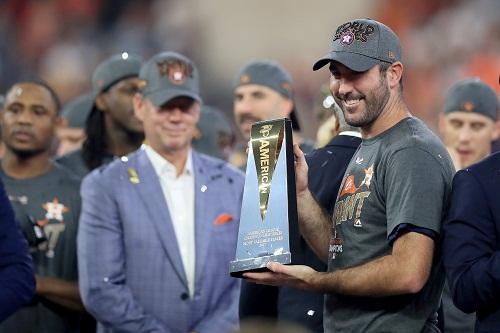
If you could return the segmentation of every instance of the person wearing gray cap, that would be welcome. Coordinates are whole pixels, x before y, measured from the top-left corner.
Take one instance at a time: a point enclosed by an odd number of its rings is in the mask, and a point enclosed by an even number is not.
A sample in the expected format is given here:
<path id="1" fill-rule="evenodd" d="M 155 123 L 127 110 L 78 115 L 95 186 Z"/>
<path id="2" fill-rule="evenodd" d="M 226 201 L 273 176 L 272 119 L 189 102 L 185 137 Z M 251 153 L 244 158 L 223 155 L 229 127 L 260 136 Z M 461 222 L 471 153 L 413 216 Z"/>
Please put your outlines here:
<path id="1" fill-rule="evenodd" d="M 492 142 L 499 137 L 499 130 L 498 118 L 499 104 L 497 95 L 494 90 L 478 78 L 467 78 L 456 83 L 451 87 L 446 95 L 444 109 L 439 118 L 439 128 L 445 144 L 454 160 L 455 168 L 459 170 L 467 168 L 490 155 Z M 445 328 L 446 332 L 473 332 L 476 318 L 474 313 L 468 314 L 461 311 L 453 304 L 452 295 L 449 284 L 445 284 L 445 288 L 442 296 Z"/>
<path id="2" fill-rule="evenodd" d="M 200 112 L 199 78 L 197 69 L 191 60 L 175 52 L 162 52 L 154 56 L 141 67 L 140 74 L 143 84 L 141 91 L 134 96 L 134 112 L 144 125 L 145 141 L 140 149 L 93 172 L 84 179 L 81 190 L 83 203 L 78 240 L 78 260 L 80 276 L 80 289 L 85 307 L 98 319 L 98 332 L 194 332 L 215 333 L 232 331 L 238 326 L 238 308 L 240 280 L 229 277 L 228 264 L 235 254 L 244 179 L 241 172 L 223 161 L 196 152 L 190 147 Z"/>
<path id="3" fill-rule="evenodd" d="M 222 111 L 214 107 L 206 105 L 203 105 L 201 109 L 200 118 L 197 125 L 197 130 L 192 143 L 194 148 L 199 152 L 227 161 L 234 147 L 236 136 L 230 121 Z"/>
<path id="4" fill-rule="evenodd" d="M 314 143 L 299 136 L 300 126 L 297 115 L 296 107 L 293 95 L 293 82 L 289 73 L 278 63 L 272 60 L 256 60 L 247 64 L 237 75 L 234 86 L 234 101 L 233 108 L 235 121 L 245 141 L 249 141 L 251 126 L 254 122 L 270 119 L 283 118 L 289 118 L 292 122 L 292 127 L 294 131 L 294 142 L 298 142 L 305 152 L 311 151 L 314 147 Z M 230 159 L 232 164 L 242 169 L 246 169 L 246 143 L 236 150 L 234 155 Z"/>
<path id="5" fill-rule="evenodd" d="M 467 78 L 456 83 L 450 88 L 446 96 L 444 108 L 439 118 L 439 129 L 444 142 L 453 158 L 456 169 L 460 170 L 480 161 L 491 153 L 491 144 L 499 137 L 500 131 L 500 126 L 498 122 L 499 103 L 497 94 L 492 88 L 478 78 Z"/>
<path id="6" fill-rule="evenodd" d="M 312 151 L 313 143 L 300 137 L 297 133 L 300 129 L 293 94 L 293 82 L 291 76 L 280 64 L 272 60 L 262 59 L 252 61 L 243 67 L 236 76 L 234 87 L 234 101 L 233 108 L 235 121 L 245 141 L 250 139 L 251 126 L 255 122 L 269 119 L 284 118 L 290 118 L 294 132 L 293 141 L 299 143 L 302 149 L 307 152 Z M 242 280 L 240 303 L 240 317 L 243 321 L 248 318 L 261 317 L 273 318 L 283 322 L 293 322 L 306 327 L 315 332 L 322 332 L 322 310 L 323 298 L 320 294 L 310 293 L 288 288 L 280 288 L 258 285 Z M 319 270 L 325 270 L 324 266 L 307 245 L 302 238 L 300 246 L 304 252 L 302 257 L 306 258 L 308 264 Z M 245 170 L 247 158 L 245 143 L 238 148 L 229 160 L 241 169 Z"/>
<path id="7" fill-rule="evenodd" d="M 89 93 L 80 96 L 71 101 L 64 106 L 61 115 L 63 122 L 58 128 L 56 132 L 56 135 L 58 139 L 58 143 L 56 155 L 61 156 L 81 148 L 82 145 L 86 137 L 85 132 L 85 124 L 92 107 L 94 98 L 93 94 Z"/>
<path id="8" fill-rule="evenodd" d="M 81 149 L 72 152 L 56 159 L 57 163 L 64 166 L 82 178 L 90 171 L 110 161 L 115 157 L 125 155 L 137 149 L 142 143 L 144 136 L 141 122 L 136 118 L 133 111 L 132 98 L 139 89 L 139 82 L 138 78 L 141 62 L 139 57 L 124 52 L 112 56 L 98 65 L 92 76 L 92 85 L 94 97 L 93 105 L 85 125 L 86 138 Z"/>
<path id="9" fill-rule="evenodd" d="M 369 19 L 358 19 L 340 25 L 334 33 L 330 52 L 314 64 L 315 71 L 328 64 L 331 73 L 330 88 L 348 124 L 361 129 L 362 143 L 349 163 L 336 199 L 333 217 L 322 210 L 308 189 L 307 165 L 303 154 L 296 145 L 296 180 L 299 221 L 302 234 L 316 252 L 328 265 L 328 272 L 318 272 L 308 266 L 287 266 L 276 263 L 267 263 L 271 272 L 244 274 L 248 278 L 259 283 L 288 285 L 325 294 L 324 332 L 437 332 L 436 311 L 439 305 L 444 279 L 442 259 L 438 251 L 442 222 L 448 206 L 454 167 L 445 147 L 424 123 L 411 115 L 402 95 L 402 82 L 403 67 L 399 39 L 393 31 L 382 23 Z"/>

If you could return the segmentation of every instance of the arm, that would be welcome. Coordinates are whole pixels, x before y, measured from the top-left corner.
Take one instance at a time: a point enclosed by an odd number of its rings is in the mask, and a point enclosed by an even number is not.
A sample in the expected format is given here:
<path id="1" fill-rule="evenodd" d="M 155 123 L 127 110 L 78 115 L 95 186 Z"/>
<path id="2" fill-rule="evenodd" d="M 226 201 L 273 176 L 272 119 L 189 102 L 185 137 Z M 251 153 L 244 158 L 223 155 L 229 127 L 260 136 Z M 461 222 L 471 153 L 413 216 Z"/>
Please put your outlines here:
<path id="1" fill-rule="evenodd" d="M 82 189 L 82 208 L 78 236 L 78 257 L 80 292 L 86 308 L 100 322 L 116 331 L 125 332 L 169 332 L 167 328 L 153 316 L 147 313 L 135 298 L 127 284 L 125 273 L 125 249 L 123 241 L 123 232 L 117 203 L 109 192 L 112 188 L 104 180 L 99 173 L 95 172 L 83 180 Z"/>
<path id="2" fill-rule="evenodd" d="M 392 253 L 359 266 L 324 273 L 315 271 L 311 268 L 306 266 L 287 266 L 276 263 L 269 263 L 268 268 L 273 272 L 267 273 L 246 273 L 244 276 L 258 283 L 277 285 L 283 285 L 323 293 L 333 293 L 357 296 L 385 296 L 406 294 L 419 292 L 425 284 L 430 273 L 432 262 L 434 246 L 434 242 L 431 238 L 417 233 L 410 232 L 399 237 L 394 244 Z M 420 251 L 415 251 L 416 247 Z"/>
<path id="3" fill-rule="evenodd" d="M 0 322 L 16 311 L 20 307 L 26 304 L 32 299 L 35 289 L 35 282 L 32 259 L 28 253 L 28 248 L 27 243 L 21 233 L 14 218 L 14 213 L 6 195 L 2 184 L 0 182 L 0 286 Z"/>
<path id="4" fill-rule="evenodd" d="M 294 144 L 294 152 L 296 160 L 295 164 L 296 180 L 297 204 L 299 224 L 301 233 L 308 244 L 320 259 L 326 262 L 328 257 L 328 248 L 331 235 L 331 219 L 326 212 L 317 202 L 312 195 L 308 188 L 308 167 L 303 153 L 300 149 L 297 144 Z"/>
<path id="5" fill-rule="evenodd" d="M 42 296 L 51 301 L 72 310 L 79 311 L 84 311 L 83 305 L 78 288 L 78 282 L 72 282 L 61 279 L 36 275 L 36 291 L 37 295 Z"/>
<path id="6" fill-rule="evenodd" d="M 448 281 L 453 299 L 456 306 L 463 311 L 469 313 L 476 311 L 494 302 L 497 303 L 500 296 L 500 251 L 498 251 L 498 231 L 495 226 L 495 219 L 492 213 L 495 208 L 491 207 L 491 202 L 484 194 L 485 189 L 476 179 L 472 172 L 460 171 L 454 179 L 451 205 L 447 220 L 444 227 L 443 256 Z M 493 183 L 488 191 L 493 190 L 497 185 Z M 498 196 L 493 198 L 498 201 Z"/>
<path id="7" fill-rule="evenodd" d="M 245 275 L 262 283 L 281 284 L 289 284 L 295 287 L 322 292 L 338 293 L 361 296 L 382 296 L 406 294 L 419 292 L 428 280 L 434 256 L 434 241 L 428 236 L 414 232 L 406 232 L 398 235 L 389 254 L 356 266 L 341 269 L 327 273 L 318 273 L 308 267 L 303 266 L 295 267 L 291 266 L 285 267 L 273 263 L 271 270 L 284 274 L 263 274 L 250 273 Z M 425 151 L 411 148 L 399 151 L 392 156 L 382 181 L 386 196 L 387 237 L 400 224 L 405 223 L 439 232 L 444 201 L 449 187 L 439 162 Z"/>

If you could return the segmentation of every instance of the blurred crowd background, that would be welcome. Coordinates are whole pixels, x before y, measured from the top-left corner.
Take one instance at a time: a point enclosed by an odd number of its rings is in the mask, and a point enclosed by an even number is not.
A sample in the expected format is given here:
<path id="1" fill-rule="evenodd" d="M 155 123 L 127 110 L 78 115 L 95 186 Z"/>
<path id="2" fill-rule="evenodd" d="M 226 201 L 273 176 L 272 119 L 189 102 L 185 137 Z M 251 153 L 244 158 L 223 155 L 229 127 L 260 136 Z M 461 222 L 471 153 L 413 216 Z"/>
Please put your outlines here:
<path id="1" fill-rule="evenodd" d="M 162 50 L 170 50 L 182 53 L 193 59 L 200 70 L 203 96 L 207 103 L 221 108 L 232 119 L 233 80 L 238 70 L 250 60 L 258 58 L 276 59 L 291 73 L 295 83 L 295 94 L 305 137 L 314 138 L 317 124 L 313 110 L 320 97 L 321 85 L 328 82 L 328 71 L 312 72 L 312 62 L 327 52 L 334 29 L 341 23 L 351 18 L 370 17 L 385 23 L 401 37 L 405 67 L 404 92 L 413 114 L 426 121 L 431 128 L 437 129 L 438 112 L 442 106 L 444 93 L 453 82 L 468 76 L 478 76 L 499 92 L 500 54 L 500 0 L 346 0 L 338 1 L 324 0 L 302 1 L 276 0 L 210 0 L 5 0 L 0 2 L 0 87 L 2 93 L 12 83 L 22 78 L 37 76 L 49 81 L 65 103 L 90 89 L 90 76 L 98 63 L 112 54 L 124 51 L 140 55 L 145 59 Z"/>

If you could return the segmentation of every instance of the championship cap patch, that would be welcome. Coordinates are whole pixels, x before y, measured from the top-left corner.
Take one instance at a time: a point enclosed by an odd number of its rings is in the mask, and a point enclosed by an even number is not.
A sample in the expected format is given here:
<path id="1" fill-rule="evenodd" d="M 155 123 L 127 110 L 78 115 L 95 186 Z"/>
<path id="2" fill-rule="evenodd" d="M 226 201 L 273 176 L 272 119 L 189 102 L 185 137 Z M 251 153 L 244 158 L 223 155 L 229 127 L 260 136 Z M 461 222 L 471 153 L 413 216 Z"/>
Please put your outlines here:
<path id="1" fill-rule="evenodd" d="M 157 63 L 158 69 L 161 76 L 167 77 L 172 83 L 177 85 L 181 85 L 185 82 L 188 77 L 192 77 L 193 68 L 190 63 L 186 63 L 179 59 L 168 59 Z"/>

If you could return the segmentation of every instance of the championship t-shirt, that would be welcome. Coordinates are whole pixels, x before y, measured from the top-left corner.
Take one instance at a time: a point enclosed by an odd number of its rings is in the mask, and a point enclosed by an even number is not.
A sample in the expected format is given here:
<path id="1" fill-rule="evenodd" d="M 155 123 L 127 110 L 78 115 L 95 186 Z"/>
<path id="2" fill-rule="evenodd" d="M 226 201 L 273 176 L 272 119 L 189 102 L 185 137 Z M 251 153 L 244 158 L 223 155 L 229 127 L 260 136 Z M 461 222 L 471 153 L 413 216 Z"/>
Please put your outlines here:
<path id="1" fill-rule="evenodd" d="M 80 209 L 79 180 L 62 167 L 55 165 L 50 171 L 40 176 L 26 179 L 13 179 L 0 170 L 0 175 L 4 183 L 7 194 L 14 209 L 16 218 L 28 242 L 34 262 L 36 274 L 72 281 L 78 281 L 76 247 L 76 236 Z M 80 314 L 69 310 L 42 297 L 36 297 L 30 305 L 22 308 L 0 325 L 0 333 L 24 332 L 48 333 L 65 332 L 77 332 L 80 318 Z"/>
<path id="2" fill-rule="evenodd" d="M 347 169 L 336 200 L 333 221 L 332 236 L 329 249 L 329 271 L 361 265 L 391 253 L 392 243 L 400 228 L 426 231 L 426 235 L 439 235 L 448 205 L 454 168 L 448 153 L 438 138 L 417 118 L 407 118 L 374 138 L 364 140 L 353 157 Z M 358 297 L 334 294 L 326 294 L 324 320 L 325 332 L 413 332 L 432 331 L 435 312 L 438 307 L 444 281 L 444 272 L 437 244 L 429 280 L 418 294 L 383 297 Z"/>

